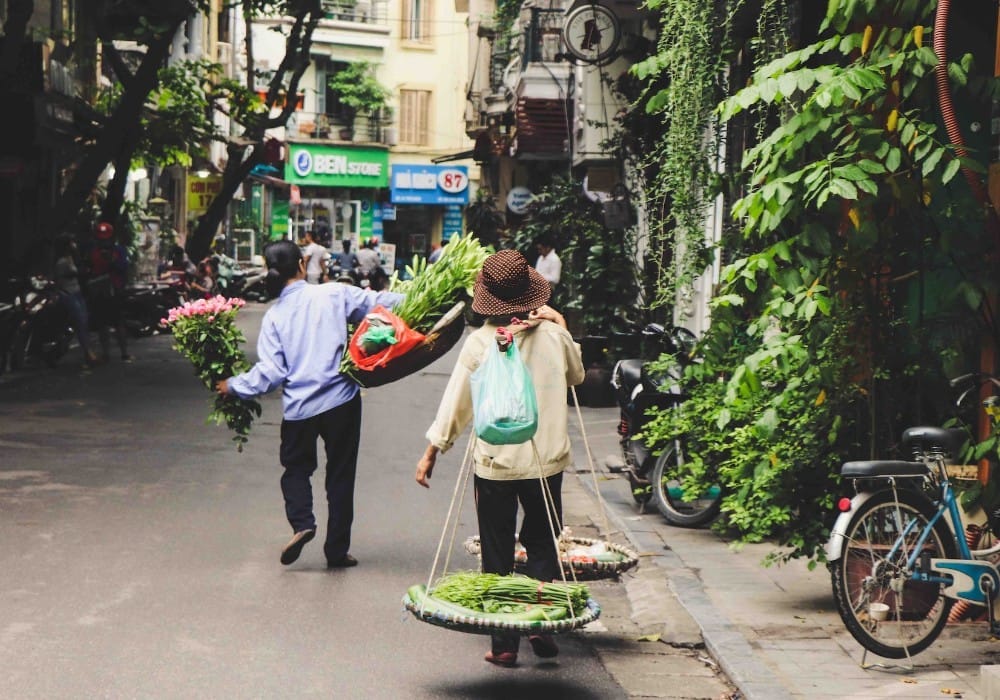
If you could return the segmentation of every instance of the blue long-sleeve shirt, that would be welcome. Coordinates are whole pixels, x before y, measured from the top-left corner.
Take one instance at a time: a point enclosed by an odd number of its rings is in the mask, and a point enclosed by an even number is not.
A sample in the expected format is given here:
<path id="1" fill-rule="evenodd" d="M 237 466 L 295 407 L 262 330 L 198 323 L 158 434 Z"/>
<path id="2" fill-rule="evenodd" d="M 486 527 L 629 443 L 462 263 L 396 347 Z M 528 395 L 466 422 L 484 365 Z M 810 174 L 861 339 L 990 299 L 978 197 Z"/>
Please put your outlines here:
<path id="1" fill-rule="evenodd" d="M 300 420 L 312 417 L 351 400 L 359 390 L 356 382 L 338 372 L 348 341 L 346 324 L 360 322 L 374 307 L 380 305 L 390 308 L 402 301 L 403 295 L 387 292 L 375 292 L 339 283 L 310 285 L 303 280 L 288 285 L 264 316 L 257 347 L 259 361 L 248 371 L 229 379 L 229 392 L 246 399 L 272 391 L 280 385 L 283 389 L 283 415 L 286 420 Z"/>

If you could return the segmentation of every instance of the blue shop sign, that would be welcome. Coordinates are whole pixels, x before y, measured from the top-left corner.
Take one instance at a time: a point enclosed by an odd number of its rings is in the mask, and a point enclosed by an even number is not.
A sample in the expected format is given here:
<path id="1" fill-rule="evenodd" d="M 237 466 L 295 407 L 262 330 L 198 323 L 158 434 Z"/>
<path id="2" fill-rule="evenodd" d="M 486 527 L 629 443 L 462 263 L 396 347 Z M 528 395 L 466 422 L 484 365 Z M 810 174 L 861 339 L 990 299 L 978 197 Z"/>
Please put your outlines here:
<path id="1" fill-rule="evenodd" d="M 393 164 L 391 170 L 390 191 L 392 204 L 466 205 L 469 201 L 468 166 L 420 165 Z"/>
<path id="2" fill-rule="evenodd" d="M 458 205 L 444 205 L 442 238 L 448 240 L 455 234 L 461 234 L 463 229 L 463 214 L 462 207 Z"/>

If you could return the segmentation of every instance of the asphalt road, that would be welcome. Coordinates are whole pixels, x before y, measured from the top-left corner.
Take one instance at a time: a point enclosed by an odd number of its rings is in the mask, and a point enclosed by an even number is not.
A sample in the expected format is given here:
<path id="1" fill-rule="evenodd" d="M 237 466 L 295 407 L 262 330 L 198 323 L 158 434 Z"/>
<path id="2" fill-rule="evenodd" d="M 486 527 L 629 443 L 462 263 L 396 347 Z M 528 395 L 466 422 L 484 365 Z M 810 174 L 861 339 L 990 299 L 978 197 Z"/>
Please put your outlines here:
<path id="1" fill-rule="evenodd" d="M 113 362 L 90 371 L 81 369 L 75 353 L 54 370 L 39 368 L 0 378 L 0 698 L 546 698 L 622 698 L 625 694 L 579 637 L 561 637 L 562 655 L 554 662 L 539 662 L 524 643 L 518 669 L 498 669 L 482 661 L 489 638 L 440 629 L 417 621 L 402 610 L 400 600 L 408 585 L 426 582 L 463 450 L 457 448 L 440 459 L 431 491 L 417 487 L 411 475 L 456 352 L 416 376 L 364 393 L 364 422 L 352 552 L 362 563 L 355 569 L 327 572 L 319 535 L 293 566 L 282 567 L 277 556 L 290 535 L 281 500 L 277 459 L 280 397 L 268 397 L 245 452 L 237 453 L 226 429 L 205 423 L 210 397 L 164 335 L 133 342 L 135 364 Z M 241 314 L 253 344 L 263 306 L 248 306 Z M 476 530 L 468 500 L 458 530 L 460 539 Z M 456 550 L 451 568 L 473 568 L 476 560 Z M 325 524 L 325 500 L 317 487 L 317 520 Z"/>

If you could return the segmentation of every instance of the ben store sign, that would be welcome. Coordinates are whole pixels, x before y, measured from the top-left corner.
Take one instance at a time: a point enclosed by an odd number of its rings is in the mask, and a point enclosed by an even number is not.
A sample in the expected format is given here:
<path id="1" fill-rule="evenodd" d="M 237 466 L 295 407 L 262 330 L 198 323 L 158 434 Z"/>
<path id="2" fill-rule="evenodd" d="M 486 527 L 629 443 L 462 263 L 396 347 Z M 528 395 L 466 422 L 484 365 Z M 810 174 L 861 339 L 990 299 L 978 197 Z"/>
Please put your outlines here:
<path id="1" fill-rule="evenodd" d="M 388 150 L 373 148 L 350 148 L 320 145 L 290 144 L 288 160 L 285 165 L 285 180 L 291 184 L 317 186 L 346 187 L 384 188 L 388 186 L 389 159 Z"/>

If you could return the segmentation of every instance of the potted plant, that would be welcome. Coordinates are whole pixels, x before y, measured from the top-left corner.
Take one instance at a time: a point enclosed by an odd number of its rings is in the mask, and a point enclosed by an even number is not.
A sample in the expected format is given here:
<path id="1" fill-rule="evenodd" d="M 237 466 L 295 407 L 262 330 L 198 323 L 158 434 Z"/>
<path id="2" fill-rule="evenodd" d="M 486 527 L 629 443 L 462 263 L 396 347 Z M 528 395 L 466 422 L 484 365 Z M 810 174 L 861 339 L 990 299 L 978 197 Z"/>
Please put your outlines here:
<path id="1" fill-rule="evenodd" d="M 328 86 L 337 96 L 344 109 L 345 125 L 341 132 L 341 137 L 346 139 L 353 138 L 354 121 L 358 114 L 371 117 L 386 108 L 391 92 L 376 79 L 374 64 L 366 61 L 351 62 L 344 68 L 328 78 Z"/>

